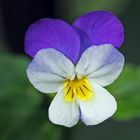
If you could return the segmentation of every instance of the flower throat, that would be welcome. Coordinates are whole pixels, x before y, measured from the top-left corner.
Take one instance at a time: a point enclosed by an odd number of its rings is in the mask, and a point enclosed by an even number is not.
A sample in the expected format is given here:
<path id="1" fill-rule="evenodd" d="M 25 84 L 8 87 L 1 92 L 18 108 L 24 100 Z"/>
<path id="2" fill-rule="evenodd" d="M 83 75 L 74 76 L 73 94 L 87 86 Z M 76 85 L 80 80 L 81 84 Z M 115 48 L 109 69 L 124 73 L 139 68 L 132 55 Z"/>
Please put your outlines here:
<path id="1" fill-rule="evenodd" d="M 81 100 L 86 101 L 91 99 L 93 95 L 93 91 L 91 87 L 90 83 L 88 79 L 84 77 L 84 78 L 79 79 L 77 78 L 73 79 L 75 80 L 66 80 L 64 86 L 64 88 L 65 100 L 69 102 L 75 101 L 77 97 Z"/>

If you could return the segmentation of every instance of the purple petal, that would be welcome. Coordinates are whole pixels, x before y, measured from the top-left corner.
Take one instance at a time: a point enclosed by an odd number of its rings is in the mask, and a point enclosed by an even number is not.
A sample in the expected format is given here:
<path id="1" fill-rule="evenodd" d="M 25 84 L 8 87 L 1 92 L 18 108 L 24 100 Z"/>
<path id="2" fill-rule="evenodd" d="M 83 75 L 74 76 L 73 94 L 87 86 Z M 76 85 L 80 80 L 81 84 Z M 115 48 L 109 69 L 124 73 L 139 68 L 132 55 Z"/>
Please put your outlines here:
<path id="1" fill-rule="evenodd" d="M 82 52 L 87 48 L 92 45 L 110 44 L 112 44 L 115 48 L 119 48 L 122 44 L 124 39 L 124 30 L 123 26 L 119 20 L 113 13 L 104 11 L 95 11 L 97 12 L 92 12 L 84 15 L 80 17 L 73 23 L 74 29 L 77 28 L 78 28 L 83 32 L 87 34 L 89 36 L 89 40 L 88 43 L 84 43 L 82 46 Z M 83 34 L 82 32 L 82 36 L 81 38 L 83 38 Z M 79 35 L 81 34 L 78 30 Z M 89 44 L 90 42 L 90 46 Z"/>
<path id="2" fill-rule="evenodd" d="M 78 35 L 73 29 L 72 27 L 65 22 L 61 20 L 54 19 L 50 19 L 46 18 L 47 19 L 42 19 L 38 21 L 31 25 L 26 33 L 25 38 L 25 52 L 31 56 L 32 57 L 40 50 L 46 48 L 54 48 L 65 54 L 73 63 L 76 63 L 78 55 L 79 55 L 80 47 L 80 39 Z"/>

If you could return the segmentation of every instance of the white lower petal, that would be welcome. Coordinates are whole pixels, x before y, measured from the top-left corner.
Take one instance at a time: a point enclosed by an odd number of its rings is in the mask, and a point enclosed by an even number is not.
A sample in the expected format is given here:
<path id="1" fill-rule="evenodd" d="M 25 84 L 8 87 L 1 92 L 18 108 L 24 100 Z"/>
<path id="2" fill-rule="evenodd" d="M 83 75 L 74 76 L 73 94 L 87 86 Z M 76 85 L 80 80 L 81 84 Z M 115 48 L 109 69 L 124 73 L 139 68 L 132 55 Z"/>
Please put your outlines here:
<path id="1" fill-rule="evenodd" d="M 81 118 L 83 122 L 87 125 L 96 125 L 102 122 L 112 116 L 115 112 L 117 108 L 117 104 L 114 97 L 105 89 L 103 88 L 99 85 L 95 83 L 91 82 L 91 83 L 93 90 L 94 93 L 93 98 L 91 101 L 83 102 L 85 101 L 80 101 L 80 100 L 78 101 L 79 103 L 81 114 Z"/>
<path id="2" fill-rule="evenodd" d="M 56 95 L 51 104 L 49 108 L 49 119 L 55 124 L 62 125 L 67 127 L 71 127 L 75 125 L 78 122 L 79 118 L 79 110 L 76 102 L 66 102 L 64 98 L 64 92 L 62 88 Z"/>
<path id="3" fill-rule="evenodd" d="M 74 68 L 74 66 L 71 61 L 67 58 L 60 52 L 54 49 L 42 49 L 36 54 L 32 61 L 29 65 L 27 69 L 27 74 L 30 81 L 34 86 L 36 88 L 40 91 L 46 93 L 53 93 L 58 91 L 58 90 L 62 85 L 66 77 L 70 77 L 73 76 Z"/>

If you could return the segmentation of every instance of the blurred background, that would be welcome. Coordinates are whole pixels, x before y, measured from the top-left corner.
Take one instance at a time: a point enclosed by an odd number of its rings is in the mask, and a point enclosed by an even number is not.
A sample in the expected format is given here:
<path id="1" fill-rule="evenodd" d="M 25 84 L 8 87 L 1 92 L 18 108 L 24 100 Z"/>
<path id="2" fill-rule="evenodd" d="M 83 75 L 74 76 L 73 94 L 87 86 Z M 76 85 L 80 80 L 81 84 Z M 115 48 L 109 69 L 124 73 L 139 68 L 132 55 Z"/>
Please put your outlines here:
<path id="1" fill-rule="evenodd" d="M 83 140 L 87 139 L 106 140 L 140 140 L 140 83 L 140 43 L 139 39 L 140 31 L 140 0 L 108 0 L 110 1 L 102 0 L 37 0 L 0 0 L 0 140 L 73 140 Z M 125 55 L 126 61 L 125 67 L 122 74 L 116 82 L 107 88 L 116 98 L 118 103 L 118 109 L 115 115 L 110 119 L 99 125 L 87 127 L 84 124 L 80 123 L 71 129 L 54 125 L 49 122 L 47 111 L 50 103 L 52 99 L 46 95 L 40 93 L 32 87 L 26 76 L 26 68 L 31 59 L 24 54 L 24 36 L 26 31 L 30 24 L 41 18 L 47 17 L 64 19 L 70 23 L 71 23 L 80 15 L 93 10 L 108 10 L 114 12 L 121 20 L 125 28 L 125 41 L 120 51 Z"/>

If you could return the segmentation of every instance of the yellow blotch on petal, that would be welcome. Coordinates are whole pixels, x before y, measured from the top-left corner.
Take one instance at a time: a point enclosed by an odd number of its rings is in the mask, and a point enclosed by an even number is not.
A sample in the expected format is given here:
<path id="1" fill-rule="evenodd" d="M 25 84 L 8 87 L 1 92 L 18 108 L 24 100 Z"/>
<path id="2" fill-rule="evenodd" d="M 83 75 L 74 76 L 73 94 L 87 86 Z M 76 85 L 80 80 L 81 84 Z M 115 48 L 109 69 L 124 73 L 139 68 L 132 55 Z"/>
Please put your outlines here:
<path id="1" fill-rule="evenodd" d="M 75 79 L 71 81 L 72 80 L 66 80 L 65 83 L 64 88 L 65 100 L 69 102 L 75 101 L 77 97 L 81 100 L 86 101 L 90 100 L 91 99 L 93 95 L 93 91 L 90 84 L 89 80 L 86 78 L 79 79 L 75 78 Z"/>

